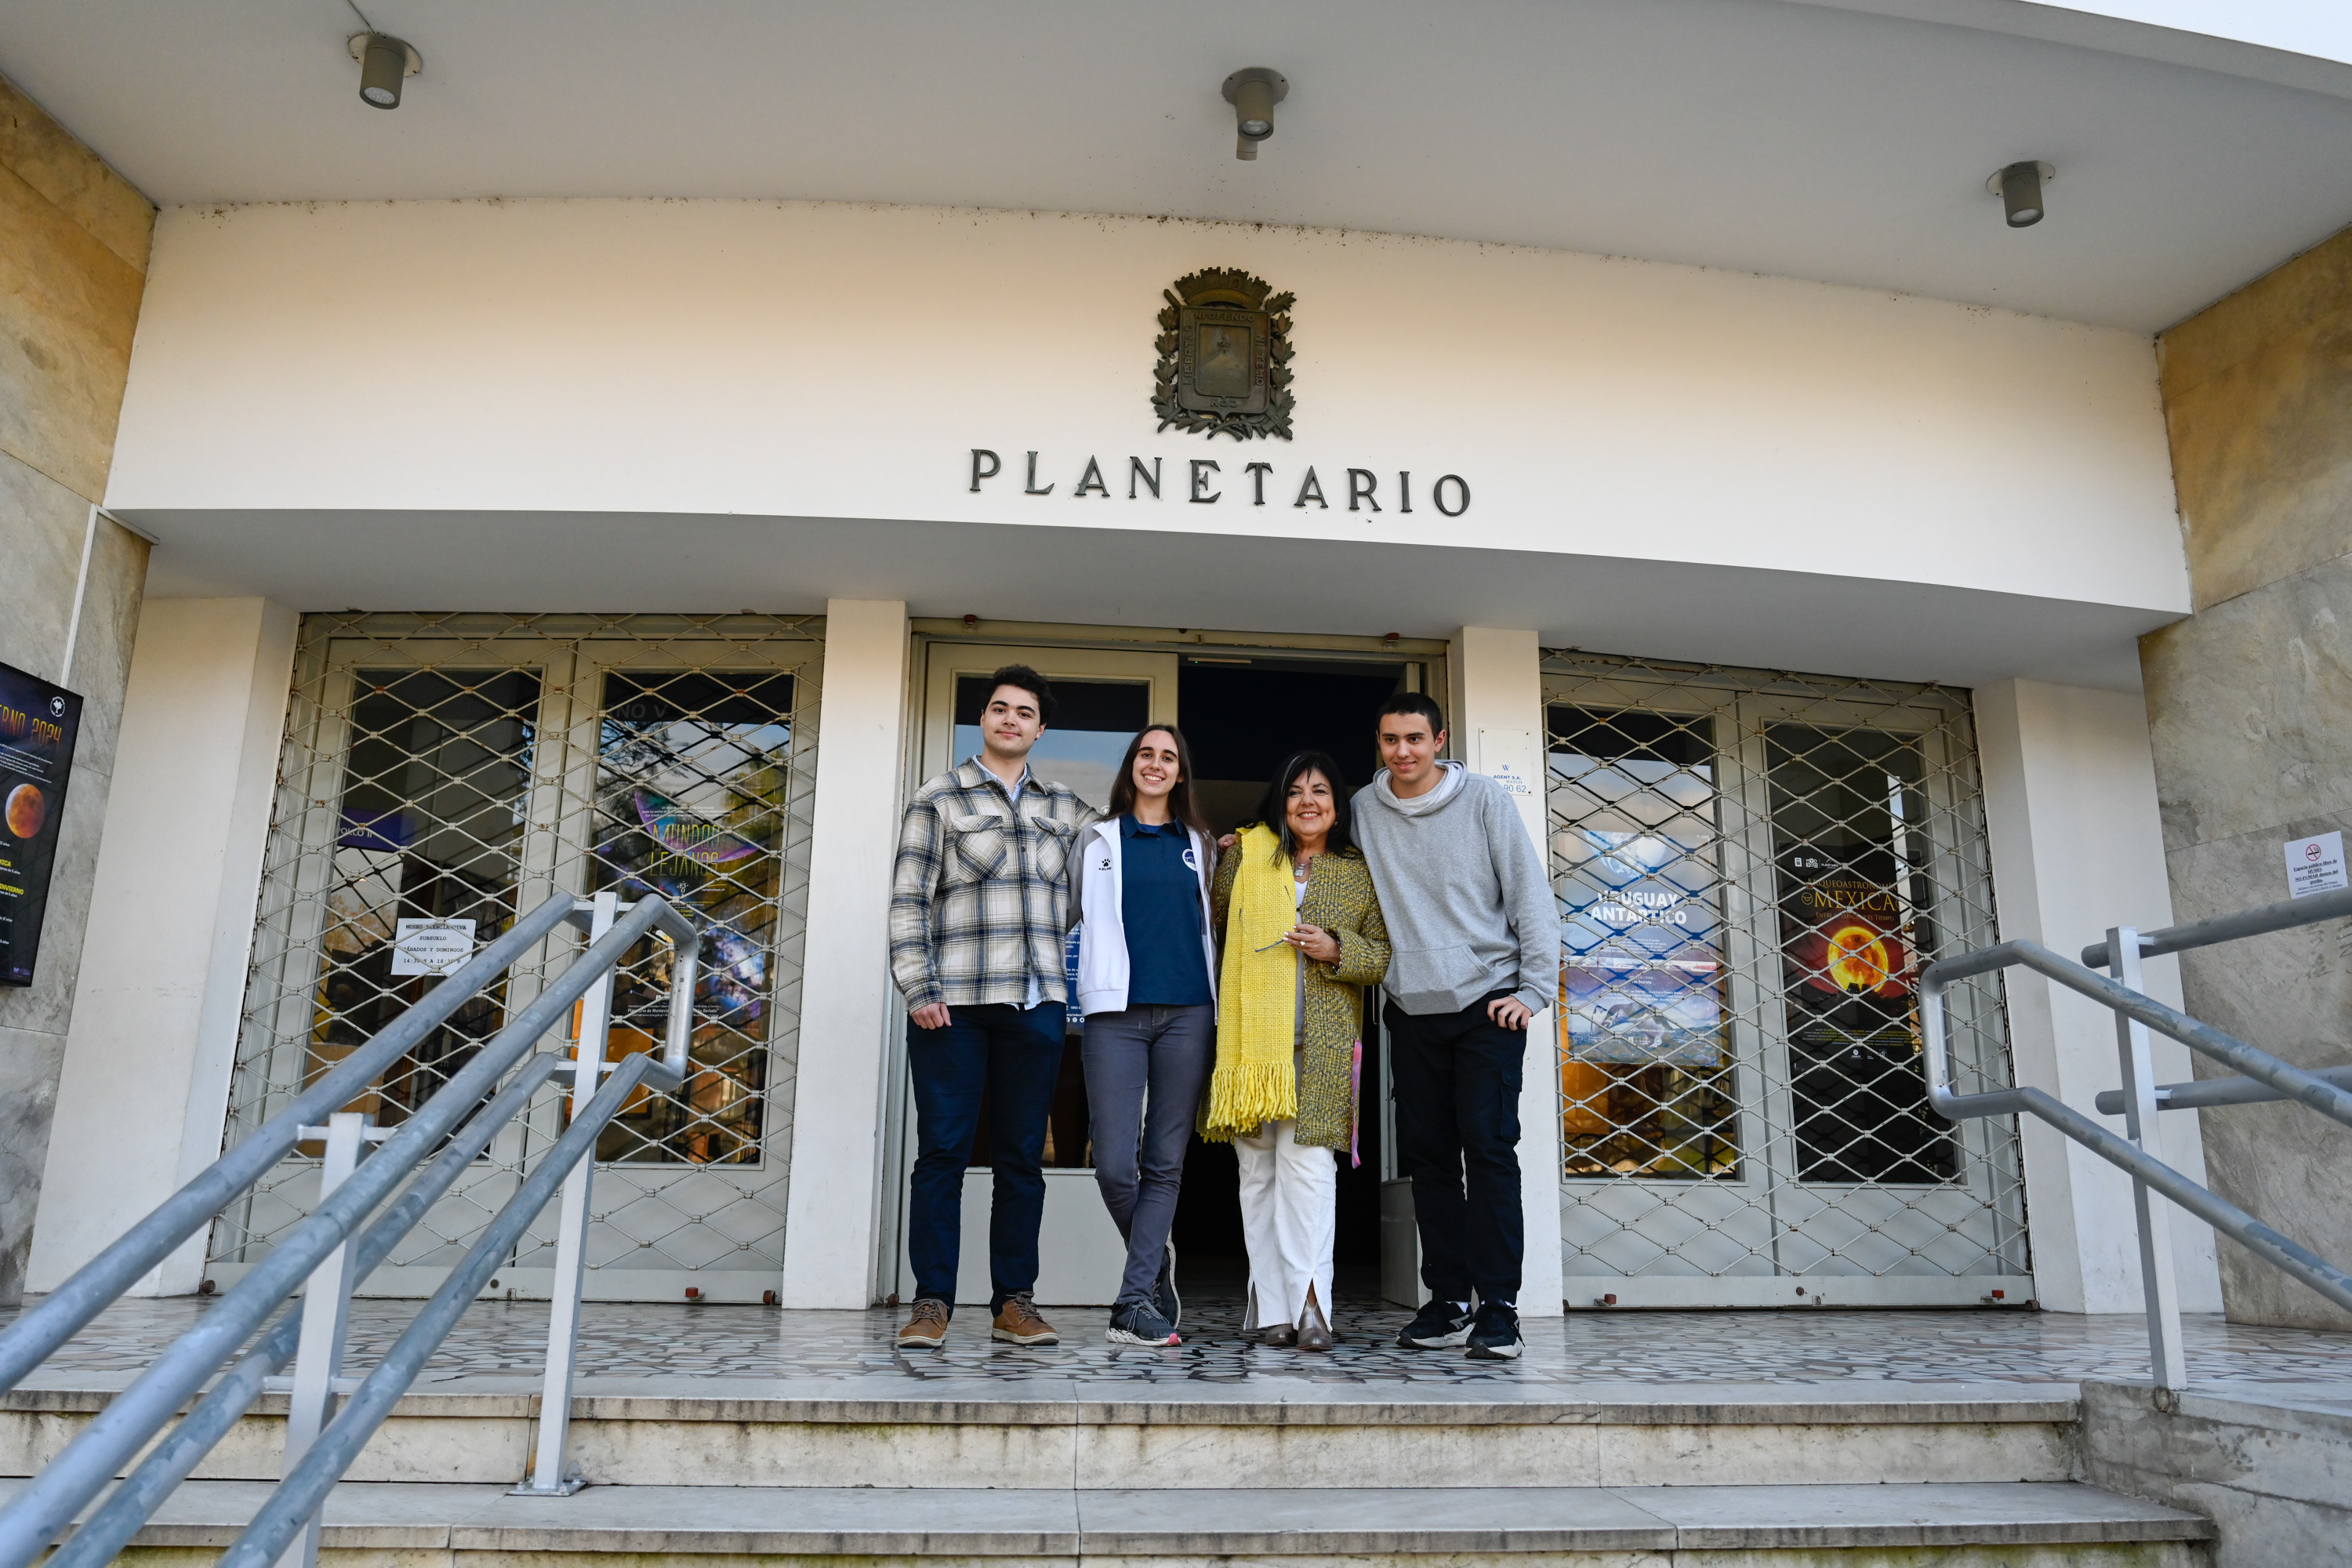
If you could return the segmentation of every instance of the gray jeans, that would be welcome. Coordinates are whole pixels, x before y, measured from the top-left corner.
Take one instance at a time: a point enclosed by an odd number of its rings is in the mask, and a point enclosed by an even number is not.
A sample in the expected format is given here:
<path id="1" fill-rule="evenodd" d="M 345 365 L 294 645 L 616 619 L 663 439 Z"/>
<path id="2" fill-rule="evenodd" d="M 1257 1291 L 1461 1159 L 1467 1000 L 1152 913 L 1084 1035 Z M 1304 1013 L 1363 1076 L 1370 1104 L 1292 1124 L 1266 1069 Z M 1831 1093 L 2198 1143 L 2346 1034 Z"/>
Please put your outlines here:
<path id="1" fill-rule="evenodd" d="M 1184 1159 L 1199 1101 L 1214 1063 L 1213 1005 L 1147 1005 L 1087 1017 L 1082 1046 L 1096 1174 L 1107 1208 L 1129 1247 L 1117 1305 L 1150 1300 L 1160 1271 L 1178 1199 Z"/>

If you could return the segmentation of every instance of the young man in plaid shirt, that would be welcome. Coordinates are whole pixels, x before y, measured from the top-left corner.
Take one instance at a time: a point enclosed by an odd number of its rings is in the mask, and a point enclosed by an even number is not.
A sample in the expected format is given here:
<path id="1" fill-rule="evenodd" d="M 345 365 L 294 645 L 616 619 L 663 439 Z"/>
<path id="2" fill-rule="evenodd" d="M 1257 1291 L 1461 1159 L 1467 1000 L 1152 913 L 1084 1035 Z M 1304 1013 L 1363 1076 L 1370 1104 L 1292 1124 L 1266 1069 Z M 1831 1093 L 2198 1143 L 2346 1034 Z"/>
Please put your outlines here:
<path id="1" fill-rule="evenodd" d="M 917 1299 L 897 1342 L 903 1348 L 937 1348 L 943 1341 L 955 1296 L 963 1184 L 986 1089 L 993 1184 L 990 1239 L 992 1337 L 1021 1344 L 1057 1344 L 1059 1336 L 1033 1306 L 1045 1186 L 1040 1157 L 1063 1054 L 1066 1010 L 1064 941 L 1069 923 L 1071 851 L 1079 832 L 1100 816 L 1064 785 L 1032 777 L 1025 758 L 1054 714 L 1055 699 L 1045 679 L 1025 665 L 997 669 L 981 721 L 982 752 L 920 786 L 906 808 L 896 862 L 889 926 L 893 973 L 909 1009 L 908 1052 L 917 1114 L 918 1155 L 910 1180 L 908 1246 Z"/>

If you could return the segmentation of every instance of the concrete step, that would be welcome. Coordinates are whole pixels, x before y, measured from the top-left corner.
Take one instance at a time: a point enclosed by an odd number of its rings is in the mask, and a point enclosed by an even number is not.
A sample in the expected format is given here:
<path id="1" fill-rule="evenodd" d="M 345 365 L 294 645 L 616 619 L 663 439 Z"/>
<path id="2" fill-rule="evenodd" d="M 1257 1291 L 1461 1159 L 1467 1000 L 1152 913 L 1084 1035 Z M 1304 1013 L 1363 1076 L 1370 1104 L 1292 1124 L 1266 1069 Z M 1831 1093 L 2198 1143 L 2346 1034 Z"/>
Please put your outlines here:
<path id="1" fill-rule="evenodd" d="M 1475 1489 L 1039 1489 L 597 1487 L 566 1499 L 512 1499 L 497 1487 L 345 1482 L 329 1500 L 323 1562 L 427 1563 L 530 1559 L 541 1565 L 681 1556 L 815 1558 L 837 1563 L 914 1558 L 1165 1563 L 1236 1557 L 1469 1564 L 1538 1552 L 1572 1562 L 1725 1567 L 1737 1563 L 1866 1563 L 2011 1564 L 2204 1568 L 2210 1526 L 2199 1517 L 2076 1483 Z M 125 1553 L 125 1562 L 216 1552 L 230 1542 L 269 1489 L 257 1482 L 192 1482 L 182 1488 Z"/>
<path id="2" fill-rule="evenodd" d="M 947 1479 L 1006 1488 L 1574 1487 L 2066 1481 L 2081 1476 L 2075 1390 L 2013 1384 L 1839 1384 L 1832 1396 L 1773 1385 L 1487 1385 L 1339 1384 L 1264 1379 L 1235 1386 L 1192 1381 L 1121 1385 L 1045 1379 L 1021 1384 L 913 1380 L 890 1383 L 637 1378 L 583 1384 L 575 1401 L 572 1466 L 593 1483 L 691 1487 L 923 1487 Z M 476 1377 L 463 1393 L 419 1393 L 405 1398 L 352 1471 L 353 1480 L 509 1485 L 523 1473 L 537 1415 L 532 1382 Z M 104 1406 L 105 1390 L 36 1385 L 0 1398 L 0 1475 L 32 1475 Z M 269 1479 L 278 1475 L 283 1399 L 268 1400 L 241 1425 L 197 1473 L 208 1479 Z"/>

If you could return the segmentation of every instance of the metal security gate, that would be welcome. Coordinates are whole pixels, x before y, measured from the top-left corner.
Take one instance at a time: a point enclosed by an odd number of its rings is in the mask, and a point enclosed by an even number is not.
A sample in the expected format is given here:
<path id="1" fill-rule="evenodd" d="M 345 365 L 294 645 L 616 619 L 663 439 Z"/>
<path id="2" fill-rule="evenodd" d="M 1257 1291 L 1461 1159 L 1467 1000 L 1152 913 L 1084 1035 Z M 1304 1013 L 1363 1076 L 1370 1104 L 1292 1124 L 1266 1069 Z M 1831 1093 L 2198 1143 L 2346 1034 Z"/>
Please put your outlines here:
<path id="1" fill-rule="evenodd" d="M 349 615 L 304 619 L 225 1141 L 232 1145 L 523 910 L 558 891 L 633 899 L 649 889 L 691 909 L 705 924 L 689 1076 L 676 1094 L 642 1093 L 602 1136 L 587 1258 L 587 1294 L 603 1299 L 758 1300 L 780 1283 L 821 670 L 822 620 L 768 616 Z M 428 1294 L 562 1127 L 567 1107 L 551 1085 L 368 1282 L 372 1294 Z M 583 938 L 566 928 L 387 1072 L 352 1108 L 396 1125 L 580 951 Z M 319 1148 L 304 1144 L 215 1226 L 207 1272 L 224 1282 L 255 1262 L 316 1201 Z M 650 941 L 630 953 L 614 985 L 610 1056 L 659 1048 L 668 949 Z M 552 1210 L 517 1249 L 495 1288 L 508 1297 L 545 1296 L 553 1263 Z"/>
<path id="2" fill-rule="evenodd" d="M 1924 963 L 1995 941 L 1990 878 L 1966 694 L 1937 688 L 1647 661 L 1564 651 L 1544 658 L 1549 847 L 1566 945 L 1557 1040 L 1563 1141 L 1562 1223 L 1570 1306 L 1951 1305 L 2031 1299 L 2019 1146 L 2011 1121 L 1950 1125 L 1927 1106 L 1914 992 Z M 1965 1092 L 2010 1083 L 2007 1025 L 1997 982 L 1956 988 L 1952 999 L 1957 1085 Z"/>

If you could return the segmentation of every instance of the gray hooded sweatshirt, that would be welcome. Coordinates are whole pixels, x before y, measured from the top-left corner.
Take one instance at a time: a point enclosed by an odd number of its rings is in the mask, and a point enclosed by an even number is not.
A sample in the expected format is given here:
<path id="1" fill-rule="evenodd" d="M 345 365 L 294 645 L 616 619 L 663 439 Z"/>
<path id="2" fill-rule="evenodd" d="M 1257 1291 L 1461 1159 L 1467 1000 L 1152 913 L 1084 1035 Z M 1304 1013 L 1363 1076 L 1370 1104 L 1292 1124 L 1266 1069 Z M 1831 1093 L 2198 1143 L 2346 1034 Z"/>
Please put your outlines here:
<path id="1" fill-rule="evenodd" d="M 1386 769 L 1353 798 L 1353 833 L 1370 865 L 1393 949 L 1384 987 L 1404 1014 L 1423 1016 L 1460 1011 L 1492 992 L 1507 991 L 1533 1011 L 1549 1007 L 1557 997 L 1560 963 L 1560 926 L 1555 899 L 1538 853 L 1515 805 L 1495 782 L 1449 760 L 1435 787 L 1413 800 L 1397 798 Z"/>

